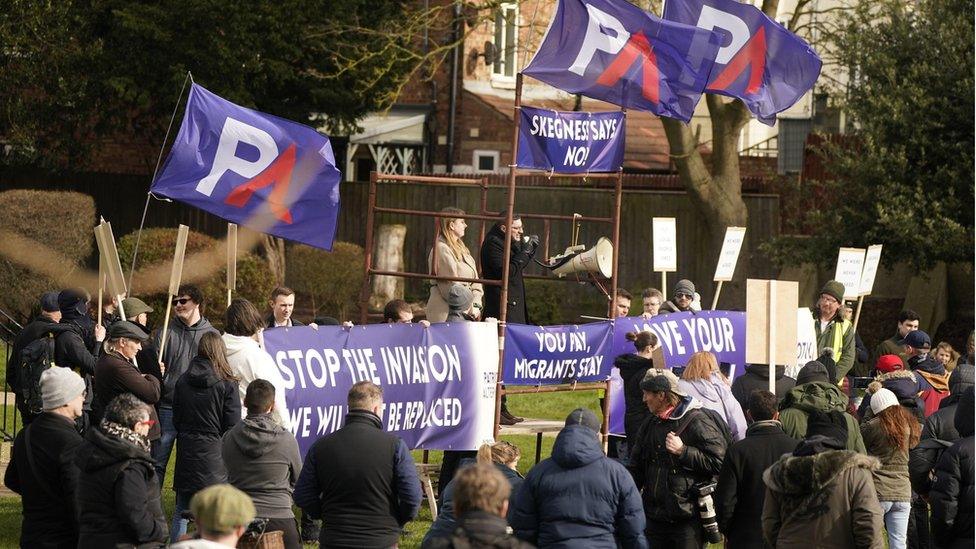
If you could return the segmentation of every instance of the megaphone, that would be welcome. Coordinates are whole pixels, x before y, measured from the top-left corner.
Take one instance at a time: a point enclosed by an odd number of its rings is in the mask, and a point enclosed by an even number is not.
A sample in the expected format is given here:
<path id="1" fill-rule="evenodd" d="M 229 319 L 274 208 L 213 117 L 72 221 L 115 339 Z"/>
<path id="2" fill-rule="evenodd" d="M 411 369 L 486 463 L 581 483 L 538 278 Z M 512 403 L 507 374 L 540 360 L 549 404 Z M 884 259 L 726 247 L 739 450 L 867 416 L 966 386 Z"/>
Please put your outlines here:
<path id="1" fill-rule="evenodd" d="M 552 270 L 555 275 L 561 278 L 569 274 L 584 272 L 597 273 L 608 279 L 612 276 L 613 246 L 609 239 L 601 237 L 593 247 L 587 251 L 583 245 L 573 246 L 566 249 L 564 253 L 551 259 L 547 267 Z"/>

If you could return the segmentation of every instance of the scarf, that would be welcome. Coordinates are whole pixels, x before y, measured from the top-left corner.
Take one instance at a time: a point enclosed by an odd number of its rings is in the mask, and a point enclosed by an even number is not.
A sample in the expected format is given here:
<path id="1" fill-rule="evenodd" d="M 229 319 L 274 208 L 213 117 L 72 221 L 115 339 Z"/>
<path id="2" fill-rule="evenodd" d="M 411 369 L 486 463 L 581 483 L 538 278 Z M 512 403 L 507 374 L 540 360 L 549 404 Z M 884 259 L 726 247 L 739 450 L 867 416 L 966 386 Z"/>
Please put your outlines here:
<path id="1" fill-rule="evenodd" d="M 150 452 L 150 442 L 147 436 L 137 433 L 131 429 L 122 425 L 103 419 L 99 425 L 100 429 L 108 435 L 123 441 L 129 443 L 146 452 Z"/>

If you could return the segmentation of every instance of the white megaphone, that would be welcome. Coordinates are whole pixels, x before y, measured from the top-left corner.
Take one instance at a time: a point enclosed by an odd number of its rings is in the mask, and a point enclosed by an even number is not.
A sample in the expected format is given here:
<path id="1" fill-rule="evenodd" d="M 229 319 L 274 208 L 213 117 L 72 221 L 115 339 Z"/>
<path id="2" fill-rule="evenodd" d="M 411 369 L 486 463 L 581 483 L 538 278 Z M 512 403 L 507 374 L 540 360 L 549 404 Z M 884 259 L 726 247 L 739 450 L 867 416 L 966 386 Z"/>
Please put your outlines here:
<path id="1" fill-rule="evenodd" d="M 601 274 L 605 278 L 612 277 L 613 245 L 609 239 L 601 237 L 593 247 L 586 251 L 583 245 L 568 247 L 564 253 L 551 259 L 547 266 L 560 278 L 578 272 L 589 272 Z"/>

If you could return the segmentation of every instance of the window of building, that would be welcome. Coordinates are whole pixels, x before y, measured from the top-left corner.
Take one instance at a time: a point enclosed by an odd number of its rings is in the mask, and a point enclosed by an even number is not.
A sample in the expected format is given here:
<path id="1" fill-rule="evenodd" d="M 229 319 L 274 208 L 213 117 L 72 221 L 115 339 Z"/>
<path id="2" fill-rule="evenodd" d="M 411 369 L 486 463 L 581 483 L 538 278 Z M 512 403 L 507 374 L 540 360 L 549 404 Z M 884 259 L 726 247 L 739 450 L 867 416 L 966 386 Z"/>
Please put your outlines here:
<path id="1" fill-rule="evenodd" d="M 473 154 L 473 164 L 476 172 L 494 172 L 498 169 L 499 161 L 499 151 L 479 150 L 475 150 Z"/>
<path id="2" fill-rule="evenodd" d="M 497 76 L 514 78 L 517 71 L 518 14 L 518 4 L 502 4 L 496 14 L 494 32 L 494 44 L 496 53 L 492 71 L 493 75 Z"/>

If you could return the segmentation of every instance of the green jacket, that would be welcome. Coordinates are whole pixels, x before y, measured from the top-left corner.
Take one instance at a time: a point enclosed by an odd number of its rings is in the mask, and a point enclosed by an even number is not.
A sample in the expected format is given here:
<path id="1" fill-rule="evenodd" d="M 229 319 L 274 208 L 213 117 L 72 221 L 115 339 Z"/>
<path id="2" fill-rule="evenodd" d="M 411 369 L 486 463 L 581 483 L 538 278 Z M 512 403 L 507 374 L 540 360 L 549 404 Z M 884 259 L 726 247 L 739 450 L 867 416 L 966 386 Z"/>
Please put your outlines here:
<path id="1" fill-rule="evenodd" d="M 795 387 L 787 393 L 780 405 L 780 420 L 787 435 L 802 440 L 806 434 L 809 413 L 816 411 L 823 412 L 831 411 L 846 412 L 848 404 L 848 397 L 834 384 L 823 382 L 810 382 Z M 845 413 L 848 431 L 847 449 L 862 453 L 867 453 L 864 444 L 858 424 L 855 418 L 849 414 Z"/>
<path id="2" fill-rule="evenodd" d="M 881 426 L 879 418 L 875 417 L 861 425 L 862 436 L 869 455 L 877 457 L 881 462 L 881 468 L 873 470 L 873 476 L 876 490 L 880 501 L 892 501 L 907 502 L 911 501 L 911 485 L 909 475 L 909 454 L 907 450 L 902 450 L 892 445 Z M 910 438 L 910 431 L 906 427 L 905 432 L 905 438 Z"/>
<path id="3" fill-rule="evenodd" d="M 855 340 L 855 334 L 850 321 L 841 319 L 839 315 L 827 325 L 826 329 L 821 331 L 819 315 L 815 309 L 813 312 L 815 333 L 818 346 L 818 355 L 822 354 L 823 349 L 830 348 L 834 350 L 833 357 L 835 361 L 837 378 L 835 382 L 840 382 L 853 367 L 856 353 Z M 838 336 L 836 331 L 841 331 Z"/>

